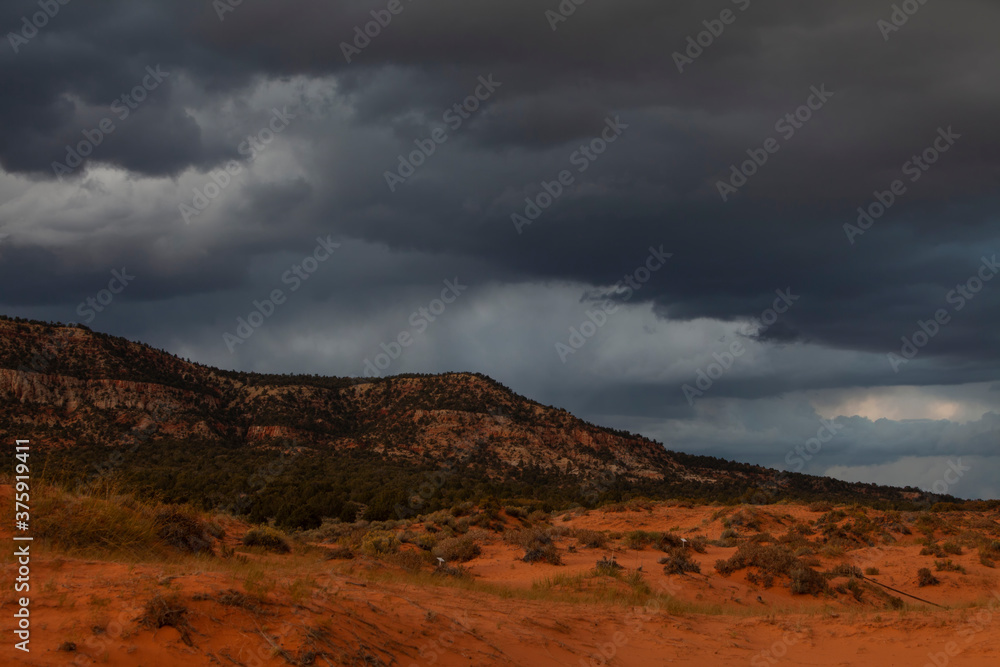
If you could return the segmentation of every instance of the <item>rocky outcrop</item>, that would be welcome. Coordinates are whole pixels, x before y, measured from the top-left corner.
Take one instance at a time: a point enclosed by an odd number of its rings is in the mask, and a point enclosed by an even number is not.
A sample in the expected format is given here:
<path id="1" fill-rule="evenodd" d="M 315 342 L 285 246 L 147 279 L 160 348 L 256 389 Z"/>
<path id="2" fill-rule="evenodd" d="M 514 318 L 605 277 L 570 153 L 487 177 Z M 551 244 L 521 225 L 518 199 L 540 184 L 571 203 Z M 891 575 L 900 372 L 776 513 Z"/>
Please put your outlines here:
<path id="1" fill-rule="evenodd" d="M 314 378 L 265 378 L 229 373 L 186 362 L 143 345 L 77 328 L 0 320 L 0 437 L 33 425 L 45 428 L 44 442 L 54 446 L 71 446 L 75 442 L 129 443 L 141 434 L 146 439 L 229 440 L 251 447 L 299 446 L 322 450 L 365 448 L 389 458 L 417 461 L 429 458 L 474 460 L 498 477 L 514 465 L 586 476 L 611 469 L 632 478 L 660 477 L 670 460 L 662 446 L 636 437 L 625 437 L 582 422 L 562 411 L 529 401 L 485 377 L 472 374 L 449 374 L 333 383 Z"/>
<path id="2" fill-rule="evenodd" d="M 221 371 L 184 360 L 142 344 L 88 330 L 0 317 L 0 439 L 30 438 L 36 448 L 71 447 L 81 442 L 116 447 L 138 442 L 197 449 L 200 444 L 221 444 L 226 452 L 243 447 L 248 454 L 310 450 L 322 456 L 366 452 L 391 461 L 449 468 L 459 461 L 498 481 L 539 471 L 574 477 L 588 497 L 617 484 L 650 480 L 664 482 L 680 494 L 699 493 L 706 485 L 724 489 L 732 498 L 755 492 L 772 498 L 795 482 L 799 492 L 900 498 L 901 490 L 779 473 L 761 467 L 668 451 L 660 444 L 638 436 L 589 424 L 561 410 L 526 399 L 486 376 L 464 373 L 369 379 L 263 375 Z"/>

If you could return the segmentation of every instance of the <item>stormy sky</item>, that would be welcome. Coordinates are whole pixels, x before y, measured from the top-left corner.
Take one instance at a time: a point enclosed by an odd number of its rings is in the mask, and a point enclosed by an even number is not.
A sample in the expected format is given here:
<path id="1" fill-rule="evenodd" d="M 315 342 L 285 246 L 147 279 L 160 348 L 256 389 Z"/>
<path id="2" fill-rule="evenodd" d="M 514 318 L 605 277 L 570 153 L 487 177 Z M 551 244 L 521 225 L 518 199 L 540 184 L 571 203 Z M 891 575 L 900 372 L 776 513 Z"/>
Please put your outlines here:
<path id="1" fill-rule="evenodd" d="M 638 431 L 675 449 L 854 480 L 916 486 L 965 497 L 1000 497 L 1000 308 L 998 190 L 1000 179 L 1000 5 L 991 0 L 907 2 L 750 0 L 698 2 L 510 0 L 275 1 L 257 0 L 7 0 L 0 16 L 0 312 L 39 319 L 78 322 L 223 368 L 336 375 L 462 370 L 486 372 L 522 394 L 602 424 Z"/>

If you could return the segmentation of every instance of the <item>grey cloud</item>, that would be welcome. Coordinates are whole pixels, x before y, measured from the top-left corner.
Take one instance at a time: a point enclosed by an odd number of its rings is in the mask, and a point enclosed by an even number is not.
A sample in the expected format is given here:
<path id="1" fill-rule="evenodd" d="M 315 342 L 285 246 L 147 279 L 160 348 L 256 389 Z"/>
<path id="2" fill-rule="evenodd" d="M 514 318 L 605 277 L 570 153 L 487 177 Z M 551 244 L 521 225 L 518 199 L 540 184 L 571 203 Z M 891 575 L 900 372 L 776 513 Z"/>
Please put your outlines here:
<path id="1" fill-rule="evenodd" d="M 113 266 L 140 263 L 146 271 L 104 326 L 134 336 L 159 335 L 149 321 L 162 311 L 174 313 L 160 343 L 215 357 L 201 337 L 229 298 L 239 306 L 254 297 L 263 267 L 278 266 L 321 233 L 372 249 L 354 279 L 335 271 L 317 281 L 313 295 L 283 316 L 302 327 L 316 316 L 305 304 L 337 304 L 343 319 L 383 332 L 392 329 L 405 285 L 431 285 L 443 266 L 469 268 L 478 284 L 537 288 L 530 320 L 505 328 L 506 342 L 469 327 L 461 332 L 488 341 L 474 344 L 443 328 L 453 350 L 426 347 L 423 370 L 468 366 L 503 373 L 514 340 L 550 374 L 546 381 L 520 367 L 502 380 L 592 414 L 614 414 L 632 423 L 661 418 L 684 434 L 683 424 L 703 424 L 673 384 L 616 370 L 605 375 L 551 366 L 551 339 L 568 325 L 548 298 L 555 294 L 572 299 L 619 281 L 648 246 L 663 244 L 675 255 L 631 303 L 652 308 L 666 327 L 708 319 L 732 323 L 761 314 L 777 288 L 792 287 L 803 299 L 760 338 L 782 363 L 774 373 L 734 372 L 712 390 L 716 399 L 769 399 L 807 390 L 996 382 L 1000 282 L 990 283 L 897 375 L 883 359 L 947 302 L 948 293 L 1000 249 L 996 185 L 999 174 L 997 3 L 975 0 L 927 5 L 886 42 L 875 25 L 892 7 L 851 0 L 826 3 L 754 2 L 680 75 L 671 55 L 731 3 L 587 2 L 553 33 L 543 13 L 558 2 L 413 2 L 348 65 L 340 47 L 376 7 L 364 2 L 244 2 L 221 20 L 204 0 L 69 3 L 20 52 L 0 47 L 0 130 L 2 178 L 0 273 L 3 304 L 23 312 L 64 313 Z M 172 75 L 63 182 L 52 180 L 51 163 L 110 112 L 110 103 L 141 80 L 147 66 L 160 65 Z M 504 85 L 393 194 L 383 174 L 441 123 L 442 113 L 490 73 Z M 519 237 L 510 218 L 564 169 L 574 169 L 569 156 L 600 132 L 607 116 L 619 116 L 631 127 Z M 822 84 L 835 93 L 727 203 L 721 202 L 716 183 L 777 131 L 775 123 Z M 843 227 L 901 174 L 904 162 L 931 145 L 942 126 L 963 135 L 851 246 Z M 252 166 L 236 148 L 243 137 L 262 128 L 271 107 L 306 100 L 312 105 Z M 235 158 L 246 170 L 193 225 L 184 225 L 176 208 L 218 168 Z M 920 450 L 959 431 L 930 423 L 890 426 L 858 423 L 857 441 L 878 433 L 899 448 Z M 0 7 L 0 28 L 14 30 L 36 2 L 19 0 Z M 361 349 L 331 344 L 330 368 L 353 369 Z M 691 447 L 736 455 L 735 446 L 692 431 Z M 796 345 L 818 352 L 791 365 L 786 351 Z M 495 294 L 469 301 L 488 311 L 505 301 Z M 591 390 L 559 391 L 559 382 L 595 382 Z M 648 363 L 675 369 L 684 359 L 656 356 Z M 617 335 L 642 339 L 641 329 L 622 327 Z M 588 347 L 591 362 L 609 353 Z M 229 363 L 263 363 L 249 355 Z"/>

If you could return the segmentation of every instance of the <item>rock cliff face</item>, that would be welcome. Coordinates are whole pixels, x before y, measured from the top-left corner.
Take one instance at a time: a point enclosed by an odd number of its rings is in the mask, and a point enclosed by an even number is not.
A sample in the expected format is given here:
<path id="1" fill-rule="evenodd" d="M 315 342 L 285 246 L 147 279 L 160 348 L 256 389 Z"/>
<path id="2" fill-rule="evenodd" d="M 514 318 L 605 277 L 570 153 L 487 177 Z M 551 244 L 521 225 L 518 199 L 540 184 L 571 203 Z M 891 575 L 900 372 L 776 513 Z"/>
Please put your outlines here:
<path id="1" fill-rule="evenodd" d="M 222 371 L 184 360 L 145 345 L 88 330 L 0 317 L 0 440 L 31 439 L 35 448 L 124 448 L 141 443 L 150 456 L 149 444 L 255 458 L 275 452 L 312 452 L 324 460 L 339 453 L 377 457 L 386 463 L 411 469 L 470 467 L 491 480 L 558 478 L 583 490 L 585 496 L 636 483 L 652 493 L 735 498 L 834 495 L 842 499 L 869 497 L 896 499 L 907 497 L 902 490 L 792 474 L 787 476 L 762 467 L 673 452 L 645 438 L 585 423 L 565 411 L 526 399 L 487 377 L 477 374 L 412 375 L 373 380 L 311 376 L 265 375 Z"/>
<path id="2" fill-rule="evenodd" d="M 187 362 L 149 347 L 85 330 L 0 319 L 0 438 L 31 437 L 42 447 L 70 447 L 79 442 L 126 445 L 137 439 L 185 439 L 235 442 L 247 447 L 295 446 L 328 451 L 365 448 L 396 460 L 475 459 L 500 476 L 505 470 L 530 466 L 571 475 L 655 479 L 684 471 L 659 444 L 635 436 L 613 432 L 583 422 L 558 409 L 544 406 L 519 396 L 487 377 L 462 373 L 369 380 L 257 375 L 224 372 Z"/>

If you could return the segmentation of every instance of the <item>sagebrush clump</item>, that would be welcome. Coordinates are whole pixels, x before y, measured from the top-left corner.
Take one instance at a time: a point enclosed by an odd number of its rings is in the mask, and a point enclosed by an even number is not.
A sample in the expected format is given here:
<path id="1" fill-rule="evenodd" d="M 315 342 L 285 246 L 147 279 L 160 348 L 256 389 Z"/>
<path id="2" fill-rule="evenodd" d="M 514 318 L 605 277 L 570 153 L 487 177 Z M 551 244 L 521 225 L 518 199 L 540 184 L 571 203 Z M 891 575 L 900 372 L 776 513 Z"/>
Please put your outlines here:
<path id="1" fill-rule="evenodd" d="M 259 547 L 277 553 L 287 553 L 291 552 L 291 548 L 283 533 L 269 527 L 251 528 L 244 536 L 242 542 L 244 546 L 253 547 Z"/>
<path id="2" fill-rule="evenodd" d="M 166 596 L 157 594 L 146 603 L 140 616 L 137 620 L 141 626 L 154 630 L 164 627 L 173 627 L 180 632 L 182 640 L 189 645 L 193 645 L 190 636 L 190 626 L 187 620 L 188 609 L 181 601 L 177 594 Z"/>
<path id="3" fill-rule="evenodd" d="M 756 572 L 752 572 L 747 575 L 749 582 L 761 584 L 765 589 L 773 586 L 775 579 L 780 576 L 788 576 L 793 593 L 802 594 L 806 593 L 815 594 L 826 590 L 826 579 L 819 573 L 810 567 L 807 561 L 796 557 L 785 546 L 749 542 L 741 545 L 733 556 L 727 560 L 718 560 L 714 567 L 724 577 L 738 570 L 755 567 Z"/>
<path id="4" fill-rule="evenodd" d="M 400 546 L 400 540 L 392 533 L 388 531 L 376 530 L 366 534 L 362 540 L 361 544 L 361 548 L 363 552 L 371 556 L 382 556 L 398 553 Z"/>
<path id="5" fill-rule="evenodd" d="M 559 566 L 562 562 L 549 531 L 536 527 L 518 531 L 508 531 L 503 538 L 508 543 L 517 545 L 526 550 L 522 560 L 529 563 L 544 562 Z"/>
<path id="6" fill-rule="evenodd" d="M 165 508 L 158 511 L 153 521 L 157 527 L 157 536 L 168 545 L 175 548 L 188 553 L 214 553 L 212 539 L 208 532 L 208 526 L 195 515 L 177 508 Z"/>
<path id="7" fill-rule="evenodd" d="M 660 558 L 658 562 L 664 566 L 664 574 L 673 574 L 700 573 L 701 569 L 699 564 L 691 559 L 688 550 L 683 547 L 673 547 L 666 553 L 669 555 Z"/>
<path id="8" fill-rule="evenodd" d="M 481 554 L 481 548 L 472 537 L 466 536 L 461 537 L 449 538 L 441 541 L 431 550 L 432 554 L 449 562 L 466 562 L 475 558 Z"/>
<path id="9" fill-rule="evenodd" d="M 937 585 L 941 582 L 932 573 L 929 568 L 922 568 L 918 570 L 918 585 L 921 587 Z"/>

